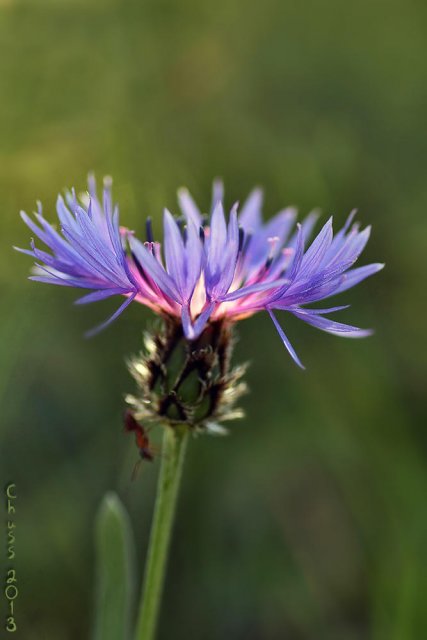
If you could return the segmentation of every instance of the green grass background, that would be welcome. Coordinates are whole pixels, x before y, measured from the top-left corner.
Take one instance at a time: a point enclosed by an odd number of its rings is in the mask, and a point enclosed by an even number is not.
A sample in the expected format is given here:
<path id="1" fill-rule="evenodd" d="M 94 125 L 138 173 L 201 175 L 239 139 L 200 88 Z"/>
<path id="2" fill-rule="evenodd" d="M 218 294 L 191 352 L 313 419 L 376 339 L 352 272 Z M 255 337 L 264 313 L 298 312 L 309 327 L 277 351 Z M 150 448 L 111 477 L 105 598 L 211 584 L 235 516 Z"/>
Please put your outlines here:
<path id="1" fill-rule="evenodd" d="M 268 317 L 260 315 L 241 324 L 236 358 L 253 362 L 247 377 L 252 393 L 243 400 L 248 418 L 235 424 L 229 439 L 200 438 L 190 443 L 158 639 L 249 640 L 419 640 L 427 636 L 427 554 L 426 321 L 427 157 L 426 4 L 420 0 L 324 0 L 219 0 L 215 2 L 156 0 L 0 0 L 0 164 L 1 240 L 0 392 L 1 406 L 0 457 L 2 485 L 12 479 L 18 488 L 16 547 L 20 595 L 14 609 L 22 640 L 72 640 L 89 637 L 93 608 L 93 526 L 95 510 L 106 489 L 116 489 L 130 511 L 136 532 L 140 571 L 147 541 L 158 464 L 146 467 L 136 483 L 129 480 L 137 452 L 120 430 L 124 391 L 134 390 L 123 359 L 140 348 L 141 330 L 152 320 L 149 312 L 135 304 L 111 328 L 88 342 L 82 333 L 107 316 L 117 301 L 73 309 L 74 292 L 28 282 L 29 259 L 10 250 L 13 243 L 26 247 L 30 234 L 18 217 L 19 208 L 31 212 L 40 198 L 47 217 L 53 221 L 56 194 L 68 185 L 84 190 L 87 171 L 113 175 L 123 223 L 142 233 L 145 215 L 152 215 L 159 230 L 162 205 L 176 211 L 175 189 L 184 183 L 206 209 L 213 176 L 224 177 L 228 204 L 243 199 L 254 183 L 265 186 L 267 218 L 285 204 L 297 204 L 303 214 L 318 206 L 340 226 L 354 206 L 363 224 L 373 223 L 373 235 L 362 261 L 386 261 L 387 270 L 340 298 L 353 304 L 342 320 L 376 328 L 376 336 L 364 341 L 344 341 L 283 317 L 283 323 L 308 370 L 302 373 L 289 359 Z M 6 601 L 0 603 L 3 626 Z"/>

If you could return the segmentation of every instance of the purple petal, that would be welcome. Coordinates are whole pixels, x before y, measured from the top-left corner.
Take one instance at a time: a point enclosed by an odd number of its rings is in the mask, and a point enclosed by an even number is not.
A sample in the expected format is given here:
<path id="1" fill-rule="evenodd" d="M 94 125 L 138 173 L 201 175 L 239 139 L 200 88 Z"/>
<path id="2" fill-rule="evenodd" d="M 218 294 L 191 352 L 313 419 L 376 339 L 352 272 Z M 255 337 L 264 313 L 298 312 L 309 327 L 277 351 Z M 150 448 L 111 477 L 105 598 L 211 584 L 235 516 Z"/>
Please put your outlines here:
<path id="1" fill-rule="evenodd" d="M 222 302 L 226 302 L 236 300 L 242 297 L 268 290 L 275 289 L 284 285 L 289 282 L 286 278 L 280 279 L 268 282 L 260 282 L 256 284 L 247 286 L 236 290 L 226 294 L 220 297 L 219 300 Z"/>
<path id="2" fill-rule="evenodd" d="M 309 324 L 326 332 L 336 335 L 352 338 L 360 338 L 372 335 L 373 331 L 369 330 L 361 329 L 357 327 L 341 323 L 316 315 L 311 314 L 309 311 L 303 310 L 296 310 L 290 309 L 291 312 L 297 317 Z"/>
<path id="3" fill-rule="evenodd" d="M 383 269 L 385 265 L 382 263 L 374 263 L 372 264 L 353 269 L 343 274 L 343 278 L 342 282 L 338 288 L 334 291 L 333 295 L 338 294 L 356 285 L 362 281 L 366 278 L 378 272 Z"/>
<path id="4" fill-rule="evenodd" d="M 182 188 L 178 190 L 178 200 L 181 210 L 185 217 L 192 220 L 198 229 L 202 224 L 202 216 L 199 209 L 195 203 L 192 197 L 189 192 L 186 188 Z"/>
<path id="5" fill-rule="evenodd" d="M 332 216 L 326 223 L 314 240 L 306 252 L 302 260 L 299 276 L 308 277 L 316 271 L 329 247 L 332 241 L 333 236 L 332 225 Z"/>
<path id="6" fill-rule="evenodd" d="M 129 296 L 115 312 L 105 321 L 96 327 L 92 329 L 85 333 L 85 337 L 89 338 L 92 337 L 104 329 L 112 323 L 132 302 L 137 294 L 137 292 L 135 292 Z"/>
<path id="7" fill-rule="evenodd" d="M 220 201 L 215 208 L 211 218 L 210 233 L 208 238 L 205 270 L 206 282 L 206 287 L 208 295 L 212 294 L 219 283 L 223 274 L 223 266 L 226 258 L 227 238 L 227 228 L 222 204 Z"/>
<path id="8" fill-rule="evenodd" d="M 65 203 L 63 198 L 60 194 L 57 199 L 56 206 L 57 214 L 61 224 L 67 226 L 74 229 L 76 225 L 76 221 L 74 217 L 70 212 Z"/>
<path id="9" fill-rule="evenodd" d="M 49 236 L 39 228 L 33 220 L 23 211 L 21 210 L 20 215 L 25 224 L 29 227 L 38 238 L 48 245 L 49 243 Z"/>
<path id="10" fill-rule="evenodd" d="M 305 312 L 315 315 L 322 315 L 347 309 L 351 306 L 349 305 L 340 305 L 342 306 L 338 306 L 324 309 L 311 309 L 303 308 L 305 309 L 299 308 L 294 309 L 291 307 L 287 309 L 290 311 L 295 311 L 293 310 Z"/>
<path id="11" fill-rule="evenodd" d="M 298 224 L 297 227 L 297 236 L 296 243 L 295 252 L 294 256 L 287 273 L 286 272 L 287 277 L 290 281 L 294 280 L 301 266 L 302 261 L 304 252 L 305 237 L 302 225 Z"/>
<path id="12" fill-rule="evenodd" d="M 164 213 L 164 245 L 165 259 L 167 271 L 170 277 L 175 281 L 177 289 L 180 294 L 180 298 L 182 301 L 185 295 L 186 283 L 184 260 L 184 242 L 181 233 L 175 220 L 169 211 L 165 208 Z"/>
<path id="13" fill-rule="evenodd" d="M 102 300 L 115 295 L 125 294 L 127 292 L 117 288 L 111 288 L 109 289 L 99 290 L 88 294 L 83 296 L 75 301 L 74 304 L 80 305 L 94 302 Z"/>
<path id="14" fill-rule="evenodd" d="M 311 296 L 320 288 L 324 287 L 324 285 L 336 280 L 350 265 L 352 263 L 344 262 L 326 268 L 313 274 L 312 277 L 299 279 L 299 273 L 286 292 L 286 298 L 294 297 L 297 304 L 304 304 L 305 298 Z"/>
<path id="15" fill-rule="evenodd" d="M 211 218 L 210 231 L 209 246 L 208 265 L 211 271 L 217 270 L 217 265 L 222 262 L 224 248 L 226 247 L 227 237 L 227 229 L 223 207 L 220 201 L 215 208 Z"/>
<path id="16" fill-rule="evenodd" d="M 180 294 L 173 280 L 166 272 L 163 267 L 147 248 L 138 240 L 134 236 L 130 236 L 129 239 L 131 250 L 142 267 L 159 287 L 165 292 L 165 294 L 174 300 L 179 303 L 181 298 Z"/>
<path id="17" fill-rule="evenodd" d="M 358 210 L 354 209 L 349 215 L 343 227 L 335 234 L 331 245 L 326 255 L 324 260 L 325 264 L 340 250 L 341 246 L 345 243 L 346 239 L 346 234 Z"/>
<path id="18" fill-rule="evenodd" d="M 105 252 L 100 248 L 93 247 L 90 242 L 86 242 L 83 238 L 70 229 L 63 227 L 64 236 L 74 245 L 80 255 L 80 259 L 83 258 L 85 263 L 85 272 L 91 271 L 101 279 L 106 278 L 113 284 L 125 286 L 128 281 L 127 277 L 114 266 L 109 259 Z"/>
<path id="19" fill-rule="evenodd" d="M 182 325 L 185 337 L 189 340 L 194 339 L 194 329 L 192 321 L 191 322 L 190 304 L 184 304 L 181 309 L 181 317 Z"/>
<path id="20" fill-rule="evenodd" d="M 15 246 L 13 246 L 13 249 L 18 252 L 24 254 L 28 255 L 34 258 L 35 256 L 34 251 L 32 250 L 25 249 Z"/>
<path id="21" fill-rule="evenodd" d="M 214 310 L 216 305 L 214 302 L 210 302 L 198 317 L 194 323 L 192 323 L 191 318 L 189 305 L 184 305 L 182 308 L 182 315 L 181 315 L 184 333 L 188 340 L 194 340 L 201 334 L 210 316 Z"/>
<path id="22" fill-rule="evenodd" d="M 298 273 L 304 253 L 304 236 L 301 224 L 297 223 L 297 237 L 295 253 L 289 266 L 286 272 L 286 283 L 277 291 L 273 292 L 268 304 L 276 306 L 276 301 L 280 301 L 292 284 Z"/>
<path id="23" fill-rule="evenodd" d="M 318 219 L 319 215 L 318 211 L 312 211 L 304 218 L 300 224 L 304 241 L 304 244 L 306 244 L 310 237 L 312 233 L 314 227 Z M 290 248 L 295 248 L 298 242 L 298 230 L 292 237 L 287 246 Z"/>
<path id="24" fill-rule="evenodd" d="M 105 283 L 99 280 L 86 277 L 84 278 L 73 277 L 54 269 L 52 271 L 45 265 L 36 263 L 36 270 L 39 270 L 33 276 L 29 276 L 29 279 L 33 281 L 46 282 L 49 284 L 54 284 L 64 286 L 70 286 L 87 289 L 88 288 L 100 289 L 105 288 L 110 288 Z M 39 271 L 46 272 L 49 276 L 43 276 Z"/>
<path id="25" fill-rule="evenodd" d="M 32 281 L 48 284 L 52 284 L 60 286 L 64 286 L 82 288 L 86 289 L 91 287 L 96 288 L 99 284 L 96 282 L 92 282 L 88 283 L 85 279 L 85 281 L 74 280 L 70 278 L 68 279 L 61 279 L 57 276 L 50 276 L 34 275 L 27 278 Z"/>
<path id="26" fill-rule="evenodd" d="M 212 199 L 211 214 L 212 214 L 218 202 L 222 202 L 224 197 L 224 187 L 223 183 L 221 179 L 215 179 L 213 183 L 212 195 Z"/>
<path id="27" fill-rule="evenodd" d="M 215 310 L 216 304 L 215 302 L 210 302 L 198 317 L 194 323 L 193 327 L 194 331 L 195 338 L 197 338 L 202 332 L 206 324 L 214 310 Z"/>
<path id="28" fill-rule="evenodd" d="M 265 263 L 268 258 L 271 258 L 279 252 L 289 233 L 296 217 L 296 210 L 291 207 L 280 212 L 275 216 L 262 228 L 257 231 L 251 238 L 245 254 L 245 269 L 249 271 L 248 276 Z M 271 239 L 275 239 L 275 246 L 272 251 Z"/>
<path id="29" fill-rule="evenodd" d="M 371 226 L 367 226 L 362 232 L 358 233 L 354 238 L 349 241 L 348 245 L 345 243 L 342 254 L 340 254 L 339 259 L 342 260 L 351 260 L 353 263 L 357 260 L 364 249 L 369 239 L 371 232 Z"/>
<path id="30" fill-rule="evenodd" d="M 87 178 L 89 194 L 93 197 L 96 197 L 97 188 L 96 185 L 96 179 L 94 173 L 90 172 Z"/>
<path id="31" fill-rule="evenodd" d="M 203 253 L 203 247 L 199 237 L 198 230 L 192 221 L 188 219 L 187 230 L 187 240 L 185 249 L 186 261 L 186 288 L 185 295 L 187 299 L 191 298 L 195 287 L 200 277 L 201 273 Z"/>
<path id="32" fill-rule="evenodd" d="M 305 369 L 304 365 L 301 362 L 290 342 L 273 313 L 270 309 L 267 309 L 268 312 L 286 348 L 291 356 L 295 362 L 300 368 Z"/>
<path id="33" fill-rule="evenodd" d="M 252 191 L 243 205 L 240 212 L 239 219 L 239 223 L 246 233 L 256 233 L 262 224 L 262 217 L 261 213 L 263 198 L 263 194 L 261 189 L 257 188 Z"/>
<path id="34" fill-rule="evenodd" d="M 237 218 L 237 205 L 234 205 L 231 211 L 227 235 L 227 242 L 224 251 L 224 255 L 222 269 L 222 276 L 218 285 L 215 289 L 215 297 L 219 297 L 228 291 L 234 279 L 239 249 L 239 230 Z"/>

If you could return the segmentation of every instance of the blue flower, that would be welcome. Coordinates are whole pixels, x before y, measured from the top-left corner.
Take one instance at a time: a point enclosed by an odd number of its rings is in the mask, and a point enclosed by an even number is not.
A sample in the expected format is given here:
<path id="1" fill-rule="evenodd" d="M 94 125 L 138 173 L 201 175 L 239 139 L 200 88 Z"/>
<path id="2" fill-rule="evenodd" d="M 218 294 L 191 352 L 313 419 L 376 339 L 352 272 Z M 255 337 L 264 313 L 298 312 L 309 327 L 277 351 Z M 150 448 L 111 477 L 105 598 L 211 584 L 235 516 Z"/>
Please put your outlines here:
<path id="1" fill-rule="evenodd" d="M 178 220 L 166 209 L 164 213 L 164 246 L 153 240 L 150 221 L 147 221 L 147 242 L 140 242 L 132 232 L 119 226 L 118 210 L 111 200 L 111 180 L 105 180 L 102 204 L 98 199 L 94 181 L 90 177 L 88 198 L 78 200 L 73 192 L 57 199 L 60 233 L 43 218 L 40 206 L 35 221 L 23 213 L 23 219 L 37 237 L 50 249 L 51 253 L 37 249 L 33 240 L 29 251 L 20 249 L 38 260 L 33 279 L 42 282 L 94 290 L 76 302 L 87 303 L 118 294 L 126 298 L 117 311 L 95 331 L 108 325 L 134 300 L 148 306 L 157 313 L 180 318 L 185 336 L 190 340 L 197 338 L 209 322 L 222 320 L 233 323 L 264 309 L 268 312 L 285 346 L 296 363 L 303 366 L 278 321 L 274 311 L 287 311 L 307 323 L 329 333 L 347 337 L 364 337 L 372 333 L 325 317 L 330 313 L 346 308 L 342 306 L 319 309 L 307 306 L 347 290 L 384 267 L 379 263 L 353 268 L 369 238 L 370 227 L 360 230 L 352 212 L 343 228 L 334 236 L 331 217 L 310 244 L 309 239 L 318 215 L 311 212 L 294 230 L 296 211 L 292 208 L 284 209 L 265 224 L 262 219 L 262 192 L 258 189 L 253 191 L 239 212 L 237 204 L 233 206 L 227 220 L 223 206 L 223 186 L 218 180 L 214 185 L 210 216 L 203 215 L 186 189 L 177 192 L 182 215 Z"/>

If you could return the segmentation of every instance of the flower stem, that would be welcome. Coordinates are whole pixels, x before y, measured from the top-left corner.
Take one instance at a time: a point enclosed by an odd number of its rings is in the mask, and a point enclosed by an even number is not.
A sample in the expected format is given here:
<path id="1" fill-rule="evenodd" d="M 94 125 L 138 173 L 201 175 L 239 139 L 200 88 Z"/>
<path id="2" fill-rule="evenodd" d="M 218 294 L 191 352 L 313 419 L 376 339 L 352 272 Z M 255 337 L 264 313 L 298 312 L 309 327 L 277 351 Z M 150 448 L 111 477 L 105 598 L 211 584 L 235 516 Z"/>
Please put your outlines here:
<path id="1" fill-rule="evenodd" d="M 162 459 L 157 491 L 154 514 L 150 537 L 142 594 L 136 628 L 135 640 L 154 640 L 163 587 L 166 564 L 174 517 L 176 502 L 185 452 L 188 439 L 188 429 L 180 430 L 166 427 L 163 439 Z"/>

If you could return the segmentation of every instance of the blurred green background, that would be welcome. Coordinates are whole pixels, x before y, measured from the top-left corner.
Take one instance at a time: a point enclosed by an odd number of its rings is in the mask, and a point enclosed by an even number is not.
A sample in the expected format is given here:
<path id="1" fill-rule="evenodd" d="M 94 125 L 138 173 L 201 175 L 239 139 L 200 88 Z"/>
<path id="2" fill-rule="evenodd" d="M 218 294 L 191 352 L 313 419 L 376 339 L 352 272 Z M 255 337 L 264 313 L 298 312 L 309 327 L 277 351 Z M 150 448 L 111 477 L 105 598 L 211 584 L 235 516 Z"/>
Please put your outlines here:
<path id="1" fill-rule="evenodd" d="M 426 4 L 420 0 L 358 1 L 220 0 L 215 3 L 125 0 L 0 0 L 0 189 L 2 213 L 0 371 L 1 420 L 0 447 L 2 484 L 12 480 L 18 485 L 16 561 L 20 592 L 15 608 L 19 637 L 28 640 L 72 640 L 89 637 L 93 606 L 93 521 L 96 508 L 106 489 L 116 489 L 130 511 L 136 532 L 140 571 L 146 547 L 158 465 L 147 466 L 136 482 L 129 481 L 137 451 L 122 431 L 123 392 L 134 390 L 123 359 L 140 348 L 141 332 L 152 315 L 135 304 L 108 330 L 88 342 L 82 334 L 115 309 L 116 299 L 82 308 L 71 306 L 77 293 L 28 282 L 29 259 L 10 250 L 12 244 L 27 246 L 30 234 L 18 217 L 19 208 L 31 212 L 40 198 L 51 221 L 57 193 L 69 185 L 84 190 L 87 171 L 113 175 L 123 223 L 141 233 L 146 215 L 154 216 L 159 229 L 162 205 L 176 211 L 175 189 L 185 183 L 203 207 L 208 207 L 212 177 L 224 177 L 228 204 L 243 199 L 255 183 L 266 188 L 265 217 L 287 204 L 297 204 L 303 214 L 318 206 L 340 225 L 353 207 L 359 207 L 359 219 L 375 228 L 362 262 L 386 261 L 386 270 L 340 298 L 353 304 L 342 320 L 376 328 L 376 336 L 364 341 L 340 340 L 283 316 L 283 324 L 308 370 L 302 373 L 287 355 L 268 317 L 260 315 L 241 324 L 236 360 L 252 360 L 247 379 L 253 392 L 243 400 L 248 418 L 235 424 L 229 439 L 200 438 L 191 442 L 179 507 L 159 638 L 262 640 L 418 640 L 427 637 L 427 441 L 425 427 L 427 186 L 424 167 L 427 155 Z M 6 611 L 4 596 L 0 605 L 3 627 Z"/>

